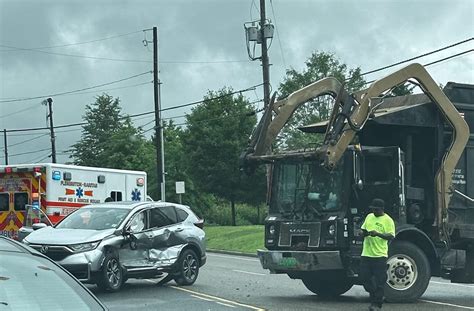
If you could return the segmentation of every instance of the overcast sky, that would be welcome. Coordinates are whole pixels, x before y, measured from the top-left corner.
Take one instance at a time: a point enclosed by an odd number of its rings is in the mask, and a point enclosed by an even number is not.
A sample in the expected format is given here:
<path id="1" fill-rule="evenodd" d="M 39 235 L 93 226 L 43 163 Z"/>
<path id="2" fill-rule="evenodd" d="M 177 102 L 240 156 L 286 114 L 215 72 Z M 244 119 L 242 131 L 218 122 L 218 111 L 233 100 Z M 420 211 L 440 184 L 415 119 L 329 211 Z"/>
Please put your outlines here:
<path id="1" fill-rule="evenodd" d="M 152 31 L 142 31 L 157 26 L 159 34 L 159 64 L 162 87 L 162 108 L 169 108 L 200 100 L 207 92 L 229 86 L 238 91 L 263 82 L 260 61 L 248 61 L 243 24 L 259 18 L 259 0 L 152 0 L 130 1 L 114 0 L 48 1 L 0 0 L 0 129 L 16 129 L 46 126 L 46 108 L 40 104 L 48 95 L 82 89 L 123 79 L 153 70 L 152 43 L 144 47 L 143 40 L 152 41 Z M 379 0 L 338 1 L 266 0 L 267 16 L 277 28 L 269 53 L 271 68 L 270 72 L 272 88 L 276 91 L 288 67 L 303 70 L 305 60 L 315 51 L 333 52 L 351 68 L 359 66 L 365 72 L 473 37 L 474 33 L 474 1 L 468 0 L 383 1 Z M 59 125 L 81 122 L 87 104 L 93 103 L 96 96 L 104 92 L 120 98 L 123 111 L 131 115 L 154 110 L 151 72 L 125 81 L 71 95 L 53 96 L 54 124 Z M 40 160 L 47 162 L 50 145 L 48 131 L 10 133 L 8 137 L 9 163 L 28 163 Z M 474 52 L 426 68 L 437 82 L 445 85 L 448 81 L 474 83 Z M 63 152 L 80 138 L 80 127 L 57 130 L 58 162 L 63 163 L 69 159 Z M 467 43 L 418 60 L 424 64 L 474 48 L 474 40 Z M 135 124 L 147 130 L 152 127 L 153 114 L 140 118 L 134 118 Z M 191 110 L 187 108 L 162 112 L 164 118 L 180 116 Z M 243 93 L 252 101 L 263 98 L 261 86 L 254 91 Z M 401 66 L 366 76 L 367 80 L 377 79 Z M 0 144 L 0 163 L 4 164 L 2 138 Z M 10 99 L 38 97 L 30 100 L 4 102 Z M 174 119 L 178 123 L 185 121 L 183 117 Z"/>

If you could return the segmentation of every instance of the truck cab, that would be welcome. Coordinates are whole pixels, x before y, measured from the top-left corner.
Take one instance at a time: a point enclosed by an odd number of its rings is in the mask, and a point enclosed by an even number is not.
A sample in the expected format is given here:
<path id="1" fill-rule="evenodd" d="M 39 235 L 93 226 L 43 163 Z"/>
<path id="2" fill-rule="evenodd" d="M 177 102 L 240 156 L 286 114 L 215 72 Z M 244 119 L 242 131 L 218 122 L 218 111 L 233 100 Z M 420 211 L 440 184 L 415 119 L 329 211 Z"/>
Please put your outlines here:
<path id="1" fill-rule="evenodd" d="M 372 147 L 361 150 L 359 146 L 353 146 L 346 151 L 334 170 L 325 169 L 317 158 L 303 153 L 273 160 L 271 166 L 271 186 L 269 202 L 269 214 L 265 221 L 265 246 L 267 250 L 259 250 L 259 256 L 263 267 L 274 273 L 285 273 L 294 278 L 302 279 L 305 284 L 311 282 L 315 274 L 322 279 L 326 274 L 329 282 L 334 277 L 328 271 L 335 273 L 341 287 L 335 285 L 334 292 L 329 292 L 329 286 L 326 294 L 341 294 L 358 282 L 357 273 L 363 238 L 359 234 L 361 224 L 368 212 L 368 206 L 373 197 L 383 197 L 386 202 L 387 212 L 398 222 L 406 219 L 403 168 L 403 154 L 398 147 Z"/>

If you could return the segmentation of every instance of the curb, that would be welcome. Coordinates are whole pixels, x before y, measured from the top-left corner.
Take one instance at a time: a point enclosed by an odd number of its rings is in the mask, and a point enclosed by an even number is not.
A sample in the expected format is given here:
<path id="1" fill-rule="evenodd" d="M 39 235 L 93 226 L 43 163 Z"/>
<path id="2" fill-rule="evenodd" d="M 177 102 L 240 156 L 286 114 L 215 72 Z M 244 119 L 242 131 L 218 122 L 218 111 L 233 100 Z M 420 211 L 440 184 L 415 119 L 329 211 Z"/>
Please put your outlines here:
<path id="1" fill-rule="evenodd" d="M 221 250 L 211 249 L 207 249 L 206 252 L 215 253 L 225 254 L 230 255 L 244 256 L 245 257 L 258 258 L 257 254 L 246 253 L 234 251 Z"/>

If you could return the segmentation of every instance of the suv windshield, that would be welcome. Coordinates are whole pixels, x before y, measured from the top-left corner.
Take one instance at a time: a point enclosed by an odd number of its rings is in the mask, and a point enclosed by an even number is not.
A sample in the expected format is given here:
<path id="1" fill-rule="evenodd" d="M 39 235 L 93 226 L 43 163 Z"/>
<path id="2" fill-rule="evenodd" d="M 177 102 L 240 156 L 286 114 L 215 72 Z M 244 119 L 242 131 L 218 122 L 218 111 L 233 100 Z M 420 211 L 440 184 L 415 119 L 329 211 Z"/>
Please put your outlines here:
<path id="1" fill-rule="evenodd" d="M 270 209 L 271 212 L 297 216 L 298 215 L 319 215 L 323 212 L 332 211 L 339 209 L 341 199 L 342 187 L 342 159 L 341 162 L 334 171 L 329 171 L 320 166 L 317 162 L 276 162 L 274 165 L 274 171 L 272 181 L 272 187 Z"/>
<path id="2" fill-rule="evenodd" d="M 71 214 L 56 226 L 56 228 L 69 229 L 79 229 L 102 230 L 114 228 L 118 227 L 130 210 L 122 208 L 104 208 L 85 207 L 79 209 Z"/>

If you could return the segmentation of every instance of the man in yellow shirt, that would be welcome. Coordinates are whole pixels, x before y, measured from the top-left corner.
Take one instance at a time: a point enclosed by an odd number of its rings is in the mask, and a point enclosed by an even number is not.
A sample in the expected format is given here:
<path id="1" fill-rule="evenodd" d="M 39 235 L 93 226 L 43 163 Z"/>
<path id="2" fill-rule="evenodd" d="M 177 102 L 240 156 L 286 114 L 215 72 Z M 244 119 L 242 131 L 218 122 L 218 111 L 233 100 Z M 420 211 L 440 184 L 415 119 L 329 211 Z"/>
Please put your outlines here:
<path id="1" fill-rule="evenodd" d="M 370 211 L 361 227 L 364 238 L 363 249 L 361 256 L 359 275 L 365 289 L 370 295 L 371 304 L 368 310 L 372 311 L 381 310 L 384 297 L 384 287 L 387 280 L 387 275 L 386 273 L 387 267 L 386 263 L 388 255 L 388 241 L 392 240 L 395 236 L 395 227 L 394 222 L 390 216 L 384 212 L 384 200 L 375 198 L 369 207 Z"/>

